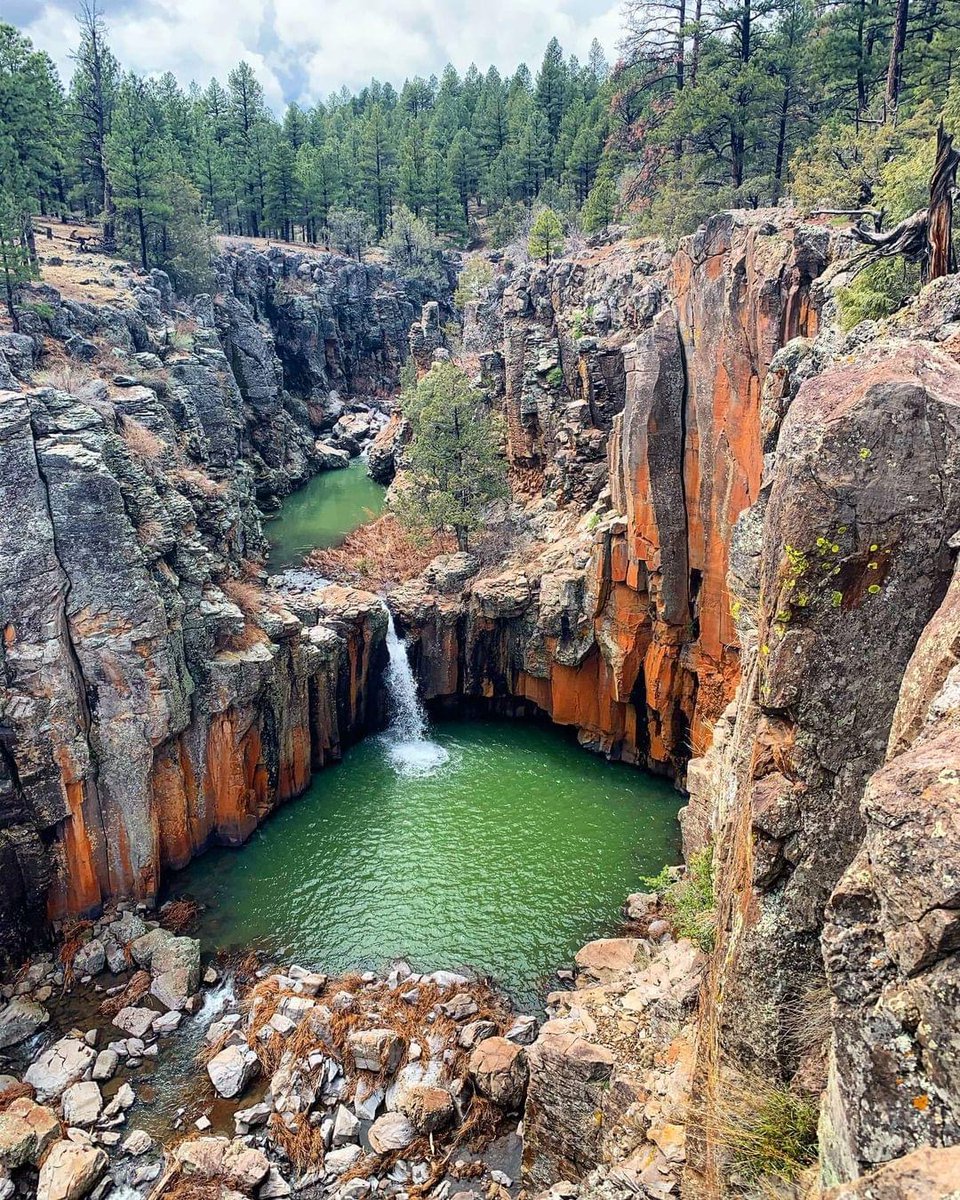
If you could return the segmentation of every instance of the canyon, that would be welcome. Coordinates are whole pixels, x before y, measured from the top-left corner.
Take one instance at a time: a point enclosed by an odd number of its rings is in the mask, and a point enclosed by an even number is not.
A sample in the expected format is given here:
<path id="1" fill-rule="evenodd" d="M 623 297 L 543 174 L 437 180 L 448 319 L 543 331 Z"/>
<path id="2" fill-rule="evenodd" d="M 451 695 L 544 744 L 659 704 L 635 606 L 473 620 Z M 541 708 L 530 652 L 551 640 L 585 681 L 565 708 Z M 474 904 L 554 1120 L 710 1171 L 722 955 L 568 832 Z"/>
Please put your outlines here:
<path id="1" fill-rule="evenodd" d="M 729 1153 L 730 1096 L 787 1087 L 819 1107 L 819 1160 L 809 1187 L 830 1198 L 950 1194 L 960 1138 L 958 991 L 957 666 L 960 642 L 955 556 L 960 519 L 960 283 L 942 278 L 893 318 L 840 331 L 833 302 L 850 248 L 849 234 L 780 209 L 718 214 L 671 253 L 658 242 L 603 237 L 549 264 L 495 260 L 493 283 L 463 311 L 461 354 L 501 421 L 513 497 L 489 515 L 487 549 L 442 557 L 386 595 L 425 700 L 437 711 L 545 718 L 575 730 L 584 747 L 667 776 L 688 793 L 681 821 L 687 863 L 711 848 L 716 919 L 712 948 L 660 929 L 668 913 L 657 896 L 631 898 L 625 936 L 591 944 L 578 957 L 578 987 L 548 996 L 548 1018 L 524 1056 L 523 1181 L 529 1191 L 589 1197 L 745 1194 Z M 237 845 L 353 741 L 383 726 L 388 616 L 378 595 L 291 572 L 270 579 L 260 512 L 373 436 L 371 460 L 386 478 L 403 469 L 404 422 L 392 404 L 408 352 L 422 372 L 449 353 L 451 303 L 379 265 L 281 247 L 225 246 L 214 294 L 179 301 L 162 272 L 104 274 L 116 297 L 33 284 L 20 289 L 20 334 L 0 333 L 0 586 L 4 679 L 0 755 L 0 945 L 12 967 L 59 925 L 120 901 L 154 901 L 164 877 L 214 841 Z"/>

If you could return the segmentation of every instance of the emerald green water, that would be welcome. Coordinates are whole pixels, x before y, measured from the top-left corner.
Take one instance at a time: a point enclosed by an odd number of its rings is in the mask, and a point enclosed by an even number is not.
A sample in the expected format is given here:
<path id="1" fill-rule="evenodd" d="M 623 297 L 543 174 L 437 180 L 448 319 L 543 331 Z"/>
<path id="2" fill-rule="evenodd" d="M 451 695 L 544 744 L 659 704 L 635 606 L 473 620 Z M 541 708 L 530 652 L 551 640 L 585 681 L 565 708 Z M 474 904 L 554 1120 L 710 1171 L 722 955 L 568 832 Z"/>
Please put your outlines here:
<path id="1" fill-rule="evenodd" d="M 615 931 L 624 898 L 677 854 L 679 796 L 669 784 L 643 772 L 590 755 L 557 730 L 516 722 L 451 722 L 437 725 L 429 735 L 448 752 L 450 758 L 430 775 L 399 774 L 389 758 L 389 739 L 373 736 L 349 751 L 341 765 L 320 771 L 307 794 L 278 811 L 241 850 L 212 849 L 171 880 L 172 892 L 191 895 L 208 905 L 199 936 L 222 948 L 262 946 L 277 956 L 333 972 L 380 967 L 403 955 L 419 970 L 467 966 L 496 978 L 522 1003 L 534 1003 L 551 976 L 586 940 Z"/>
<path id="2" fill-rule="evenodd" d="M 269 565 L 271 570 L 279 571 L 300 565 L 305 555 L 314 548 L 326 548 L 337 545 L 347 534 L 383 511 L 385 490 L 368 475 L 365 461 L 357 457 L 346 468 L 322 472 L 285 499 L 281 513 L 264 527 L 271 546 Z"/>

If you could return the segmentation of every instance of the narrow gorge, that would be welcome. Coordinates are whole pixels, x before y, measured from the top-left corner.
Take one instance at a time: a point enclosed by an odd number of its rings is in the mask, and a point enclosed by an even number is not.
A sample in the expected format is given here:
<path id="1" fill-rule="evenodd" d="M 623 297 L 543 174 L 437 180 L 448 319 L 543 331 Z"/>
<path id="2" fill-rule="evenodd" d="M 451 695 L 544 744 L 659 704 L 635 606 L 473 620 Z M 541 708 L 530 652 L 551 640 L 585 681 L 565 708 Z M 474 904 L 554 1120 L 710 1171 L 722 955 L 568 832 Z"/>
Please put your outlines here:
<path id="1" fill-rule="evenodd" d="M 721 212 L 677 245 L 605 233 L 545 264 L 491 254 L 489 282 L 464 304 L 451 257 L 441 286 L 331 252 L 221 238 L 214 291 L 183 300 L 162 271 L 140 272 L 105 256 L 18 289 L 18 333 L 0 331 L 0 616 L 0 955 L 8 972 L 0 1036 L 11 1074 L 0 1076 L 0 1143 L 2 1199 L 35 1185 L 41 1119 L 113 1131 L 62 1110 L 97 1079 L 115 1118 L 132 1109 L 150 1148 L 121 1155 L 117 1139 L 56 1142 L 96 1156 L 99 1197 L 191 1195 L 163 1189 L 202 1178 L 211 1194 L 456 1197 L 651 1197 L 948 1197 L 960 1182 L 960 829 L 957 825 L 960 470 L 960 282 L 938 279 L 892 317 L 841 330 L 835 303 L 855 248 L 849 231 L 785 207 Z M 380 513 L 382 483 L 402 492 L 411 430 L 399 404 L 401 376 L 454 358 L 476 382 L 499 431 L 510 495 L 488 505 L 480 538 L 375 586 L 366 563 L 334 583 L 302 557 Z M 116 1097 L 178 1037 L 208 1060 L 176 1067 L 197 1077 L 161 1123 Z M 804 1131 L 796 1162 L 768 1179 L 737 1130 L 762 1106 L 794 1105 L 784 1129 Z M 468 916 L 436 899 L 456 846 L 485 866 Z M 400 743 L 416 787 L 402 836 L 387 811 L 385 762 Z M 119 1050 L 82 1037 L 102 1001 L 119 999 L 128 1037 Z M 197 942 L 163 923 L 185 894 L 206 901 Z M 435 723 L 389 735 L 391 686 Z M 412 931 L 435 924 L 442 954 L 488 956 L 431 962 Z M 708 894 L 694 920 L 677 903 L 697 880 Z M 463 776 L 430 776 L 446 754 Z"/>

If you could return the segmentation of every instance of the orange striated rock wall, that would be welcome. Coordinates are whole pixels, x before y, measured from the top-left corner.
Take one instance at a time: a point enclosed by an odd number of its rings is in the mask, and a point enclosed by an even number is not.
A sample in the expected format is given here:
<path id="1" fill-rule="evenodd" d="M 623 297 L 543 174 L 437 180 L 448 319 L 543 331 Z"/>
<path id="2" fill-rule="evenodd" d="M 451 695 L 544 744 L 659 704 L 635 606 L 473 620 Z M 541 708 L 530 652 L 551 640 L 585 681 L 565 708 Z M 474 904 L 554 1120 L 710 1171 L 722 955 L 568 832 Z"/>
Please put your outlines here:
<path id="1" fill-rule="evenodd" d="M 817 331 L 809 287 L 828 262 L 829 234 L 800 224 L 789 213 L 726 213 L 712 219 L 669 259 L 646 243 L 622 243 L 575 260 L 524 269 L 507 281 L 486 338 L 502 349 L 502 402 L 515 495 L 527 502 L 537 524 L 549 522 L 536 506 L 544 499 L 558 510 L 546 547 L 517 555 L 517 569 L 477 580 L 462 599 L 456 670 L 428 665 L 451 658 L 449 617 L 439 623 L 427 589 L 402 588 L 395 602 L 407 629 L 420 635 L 421 682 L 430 698 L 458 692 L 508 702 L 511 697 L 529 701 L 557 723 L 577 726 L 582 741 L 613 756 L 681 775 L 689 756 L 702 753 L 740 678 L 740 655 L 726 581 L 735 522 L 758 497 L 763 459 L 761 388 L 772 357 L 785 340 Z M 480 341 L 473 314 L 468 339 Z"/>

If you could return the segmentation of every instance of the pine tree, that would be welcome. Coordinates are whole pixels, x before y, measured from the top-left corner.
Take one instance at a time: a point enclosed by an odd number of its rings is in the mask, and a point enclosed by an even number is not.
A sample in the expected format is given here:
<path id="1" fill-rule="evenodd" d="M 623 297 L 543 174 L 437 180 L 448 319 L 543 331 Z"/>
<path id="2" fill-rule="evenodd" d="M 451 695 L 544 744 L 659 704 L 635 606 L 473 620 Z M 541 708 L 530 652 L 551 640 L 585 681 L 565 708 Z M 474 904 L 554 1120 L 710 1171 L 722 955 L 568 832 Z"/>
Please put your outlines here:
<path id="1" fill-rule="evenodd" d="M 272 227 L 279 232 L 283 241 L 293 241 L 293 224 L 300 211 L 300 197 L 296 169 L 296 158 L 292 145 L 284 136 L 276 139 L 267 168 L 265 190 L 265 214 Z"/>
<path id="2" fill-rule="evenodd" d="M 483 400 L 461 368 L 449 361 L 435 364 L 414 389 L 405 393 L 402 406 L 414 432 L 404 454 L 410 481 L 392 504 L 401 522 L 416 533 L 440 533 L 449 529 L 454 533 L 459 550 L 469 550 L 470 535 L 482 526 L 484 513 L 490 502 L 507 495 L 505 463 L 497 448 L 496 432 Z"/>
<path id="3" fill-rule="evenodd" d="M 601 173 L 592 187 L 583 210 L 582 217 L 584 230 L 588 233 L 605 232 L 616 215 L 618 200 L 618 190 L 612 179 L 606 173 Z"/>
<path id="4" fill-rule="evenodd" d="M 469 199 L 477 193 L 479 174 L 479 155 L 475 140 L 469 130 L 461 129 L 457 134 L 447 155 L 447 166 L 452 185 L 460 200 L 465 228 L 469 220 Z"/>
<path id="5" fill-rule="evenodd" d="M 0 191 L 0 275 L 3 283 L 5 303 L 14 331 L 19 333 L 19 323 L 15 303 L 15 290 L 18 284 L 36 277 L 36 269 L 29 249 L 26 233 L 27 215 L 21 203 L 6 191 Z"/>
<path id="6" fill-rule="evenodd" d="M 103 241 L 106 248 L 111 249 L 115 243 L 114 221 L 115 217 L 111 183 L 106 164 L 106 150 L 121 73 L 119 65 L 108 45 L 106 24 L 95 0 L 83 0 L 77 18 L 80 28 L 80 44 L 74 56 L 76 68 L 71 87 L 73 122 L 81 168 L 93 187 L 93 199 L 102 223 Z"/>
<path id="7" fill-rule="evenodd" d="M 546 119 L 548 136 L 551 143 L 555 142 L 558 136 L 564 109 L 568 79 L 561 46 L 556 38 L 552 38 L 548 45 L 537 77 L 535 95 L 536 104 Z"/>
<path id="8" fill-rule="evenodd" d="M 563 226 L 557 214 L 550 207 L 544 207 L 537 214 L 531 227 L 528 248 L 532 258 L 544 258 L 548 267 L 551 260 L 563 247 Z"/>
<path id="9" fill-rule="evenodd" d="M 123 78 L 116 97 L 111 129 L 105 148 L 105 157 L 116 210 L 126 231 L 130 232 L 135 240 L 140 265 L 145 269 L 150 265 L 148 240 L 152 226 L 168 216 L 168 198 L 163 185 L 164 171 L 162 117 L 158 105 L 145 80 L 130 73 Z"/>

